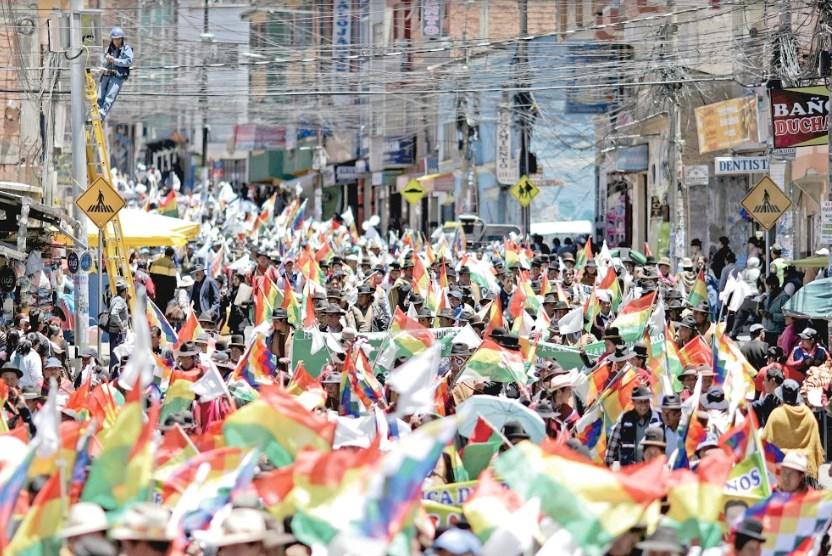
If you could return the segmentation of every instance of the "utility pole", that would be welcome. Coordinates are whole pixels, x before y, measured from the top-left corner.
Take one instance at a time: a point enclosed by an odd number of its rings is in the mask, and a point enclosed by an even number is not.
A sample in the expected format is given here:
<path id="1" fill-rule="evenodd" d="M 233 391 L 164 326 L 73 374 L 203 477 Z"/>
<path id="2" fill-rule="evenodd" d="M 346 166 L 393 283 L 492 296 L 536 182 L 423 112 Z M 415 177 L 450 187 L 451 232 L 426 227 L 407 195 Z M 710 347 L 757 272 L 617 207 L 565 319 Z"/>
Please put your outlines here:
<path id="1" fill-rule="evenodd" d="M 668 115 L 670 122 L 668 138 L 668 202 L 670 218 L 670 228 L 669 257 L 674 269 L 676 260 L 685 253 L 677 253 L 677 245 L 682 245 L 683 250 L 685 244 L 687 220 L 686 214 L 687 206 L 683 197 L 679 196 L 679 160 L 681 156 L 681 138 L 680 111 L 678 91 L 680 87 L 679 83 L 669 83 L 665 87 L 669 101 Z M 675 13 L 666 24 L 663 38 L 662 61 L 666 64 L 678 64 L 676 57 L 676 29 L 677 21 Z M 668 81 L 679 81 L 680 76 L 665 69 L 664 76 Z M 667 5 L 668 12 L 672 13 L 674 9 L 674 0 L 668 0 Z"/>
<path id="2" fill-rule="evenodd" d="M 520 176 L 527 176 L 530 172 L 530 158 L 529 153 L 531 128 L 529 119 L 531 115 L 531 98 L 529 90 L 528 73 L 528 43 L 525 39 L 528 35 L 528 0 L 518 0 L 519 18 L 519 39 L 517 47 L 517 62 L 520 69 L 518 83 L 519 90 L 515 97 L 520 120 L 520 149 L 519 172 Z M 530 232 L 530 206 L 521 207 L 522 232 L 527 236 Z"/>
<path id="3" fill-rule="evenodd" d="M 316 94 L 315 100 L 316 106 L 316 113 L 318 122 L 316 134 L 316 144 L 313 156 L 313 169 L 317 171 L 313 185 L 313 195 L 312 214 L 313 218 L 319 221 L 323 221 L 323 177 L 322 173 L 326 165 L 326 158 L 323 151 L 323 119 L 321 116 L 321 99 L 320 94 Z M 318 26 L 317 31 L 317 48 L 319 56 L 318 67 L 319 71 L 319 75 L 323 75 L 323 41 L 324 9 L 322 4 L 319 0 L 316 4 Z M 330 71 L 335 71 L 335 66 L 330 67 Z M 336 17 L 333 11 L 332 18 Z"/>
<path id="4" fill-rule="evenodd" d="M 76 200 L 87 187 L 88 183 L 86 153 L 86 139 L 85 70 L 86 50 L 82 50 L 81 23 L 81 12 L 84 7 L 84 0 L 71 0 L 70 37 L 70 49 L 73 57 L 71 61 L 70 72 L 72 144 L 73 196 Z M 75 345 L 81 350 L 87 347 L 87 328 L 89 324 L 89 296 L 88 273 L 80 269 L 73 276 L 75 310 L 76 314 L 74 332 Z M 77 249 L 87 251 L 87 242 L 86 217 L 76 203 L 72 203 L 73 217 L 77 226 L 75 232 L 78 240 Z M 98 268 L 99 274 L 104 269 Z M 104 176 L 109 180 L 111 176 Z"/>
<path id="5" fill-rule="evenodd" d="M 202 122 L 202 159 L 203 169 L 202 176 L 203 196 L 207 191 L 209 171 L 208 166 L 208 140 L 209 130 L 207 120 L 208 115 L 207 96 L 207 59 L 204 59 L 201 74 L 201 100 Z M 203 40 L 206 44 L 209 39 L 209 0 L 204 0 L 203 9 Z"/>

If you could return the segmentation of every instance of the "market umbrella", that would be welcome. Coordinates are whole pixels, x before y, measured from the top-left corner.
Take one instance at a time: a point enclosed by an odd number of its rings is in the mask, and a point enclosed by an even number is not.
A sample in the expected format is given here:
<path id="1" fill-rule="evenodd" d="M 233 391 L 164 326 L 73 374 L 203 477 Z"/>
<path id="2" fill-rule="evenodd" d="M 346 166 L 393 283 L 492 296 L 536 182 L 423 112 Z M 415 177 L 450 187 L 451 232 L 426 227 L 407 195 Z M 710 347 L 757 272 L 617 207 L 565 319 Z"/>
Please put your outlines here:
<path id="1" fill-rule="evenodd" d="M 814 281 L 804 286 L 795 293 L 786 303 L 783 307 L 783 311 L 796 314 L 803 317 L 813 319 L 821 319 L 828 320 L 832 319 L 832 278 L 827 278 Z"/>
<path id="2" fill-rule="evenodd" d="M 182 247 L 199 235 L 201 225 L 197 223 L 147 212 L 136 209 L 123 209 L 119 214 L 125 245 L 128 248 L 155 247 Z M 87 218 L 88 245 L 93 246 L 98 245 L 98 228 Z"/>
<path id="3" fill-rule="evenodd" d="M 818 255 L 799 259 L 792 260 L 785 263 L 789 266 L 792 266 L 804 268 L 826 268 L 829 264 L 829 256 Z"/>
<path id="4" fill-rule="evenodd" d="M 507 421 L 517 421 L 529 435 L 533 442 L 538 443 L 542 441 L 545 436 L 545 424 L 541 417 L 515 399 L 505 398 L 487 395 L 476 395 L 469 398 L 457 408 L 457 413 L 463 415 L 463 420 L 459 428 L 459 434 L 467 438 L 472 436 L 477 420 L 480 416 L 486 419 L 490 425 L 499 431 Z"/>

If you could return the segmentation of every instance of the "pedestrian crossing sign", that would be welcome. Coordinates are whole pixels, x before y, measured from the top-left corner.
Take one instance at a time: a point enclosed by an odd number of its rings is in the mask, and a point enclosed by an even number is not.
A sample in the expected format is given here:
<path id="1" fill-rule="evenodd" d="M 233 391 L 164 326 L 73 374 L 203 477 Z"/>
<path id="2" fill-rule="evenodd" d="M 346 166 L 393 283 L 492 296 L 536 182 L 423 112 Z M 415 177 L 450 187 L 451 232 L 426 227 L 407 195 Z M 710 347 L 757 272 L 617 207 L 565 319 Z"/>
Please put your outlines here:
<path id="1" fill-rule="evenodd" d="M 106 179 L 102 176 L 98 176 L 82 194 L 76 201 L 77 205 L 96 226 L 101 230 L 125 205 L 124 200 Z"/>
<path id="2" fill-rule="evenodd" d="M 769 230 L 791 205 L 790 199 L 776 183 L 769 176 L 764 176 L 741 202 L 741 205 L 762 228 Z"/>
<path id="3" fill-rule="evenodd" d="M 425 189 L 421 182 L 416 179 L 413 179 L 407 183 L 402 193 L 402 194 L 409 203 L 414 204 L 420 201 L 426 194 Z"/>
<path id="4" fill-rule="evenodd" d="M 538 187 L 525 175 L 520 178 L 520 179 L 509 191 L 522 207 L 528 207 L 540 191 Z"/>

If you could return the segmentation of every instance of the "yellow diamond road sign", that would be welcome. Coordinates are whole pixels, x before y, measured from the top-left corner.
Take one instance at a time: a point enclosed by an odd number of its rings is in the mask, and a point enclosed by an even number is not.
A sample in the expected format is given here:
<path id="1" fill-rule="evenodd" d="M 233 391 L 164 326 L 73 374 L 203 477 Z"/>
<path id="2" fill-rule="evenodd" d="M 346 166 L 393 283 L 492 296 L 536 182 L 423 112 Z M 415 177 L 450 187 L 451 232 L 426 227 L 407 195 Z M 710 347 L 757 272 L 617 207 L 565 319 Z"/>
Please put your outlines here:
<path id="1" fill-rule="evenodd" d="M 104 177 L 98 176 L 81 195 L 76 201 L 77 205 L 99 229 L 104 227 L 125 205 L 124 201 L 117 192 Z"/>
<path id="2" fill-rule="evenodd" d="M 426 191 L 422 183 L 415 179 L 408 182 L 402 193 L 405 198 L 409 203 L 414 204 L 420 201 L 426 195 Z"/>
<path id="3" fill-rule="evenodd" d="M 788 197 L 772 179 L 765 175 L 741 202 L 741 206 L 746 209 L 752 218 L 762 227 L 767 230 L 771 228 L 785 211 L 792 205 Z"/>
<path id="4" fill-rule="evenodd" d="M 522 207 L 527 207 L 537 195 L 540 191 L 538 187 L 529 180 L 528 176 L 523 175 L 520 179 L 510 190 L 511 193 Z"/>

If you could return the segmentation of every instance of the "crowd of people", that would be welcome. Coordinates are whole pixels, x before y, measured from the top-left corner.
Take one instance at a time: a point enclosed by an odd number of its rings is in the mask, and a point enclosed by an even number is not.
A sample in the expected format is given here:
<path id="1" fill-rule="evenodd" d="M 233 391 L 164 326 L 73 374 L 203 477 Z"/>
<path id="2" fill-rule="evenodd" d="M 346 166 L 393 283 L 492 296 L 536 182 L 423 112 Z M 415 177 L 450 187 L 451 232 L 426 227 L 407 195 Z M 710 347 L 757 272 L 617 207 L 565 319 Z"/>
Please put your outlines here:
<path id="1" fill-rule="evenodd" d="M 539 238 L 506 237 L 501 243 L 478 244 L 468 241 L 462 228 L 428 236 L 408 229 L 381 235 L 374 218 L 358 226 L 350 210 L 321 222 L 308 218 L 305 200 L 230 188 L 186 196 L 160 184 L 152 169 L 128 189 L 146 211 L 161 211 L 172 195 L 186 216 L 202 223 L 200 235 L 187 245 L 149 246 L 131 254 L 132 277 L 119 277 L 96 323 L 107 350 L 75 349 L 66 299 L 72 288 L 59 252 L 38 254 L 15 270 L 32 287 L 20 290 L 15 315 L 0 337 L 0 428 L 0 548 L 3 554 L 496 554 L 807 554 L 827 551 L 832 499 L 821 487 L 826 411 L 832 380 L 822 326 L 784 308 L 805 279 L 772 248 L 768 275 L 757 239 L 752 237 L 741 269 L 725 237 L 709 257 L 697 239 L 677 262 L 582 237 L 548 246 Z M 44 305 L 38 285 L 55 291 Z"/>

